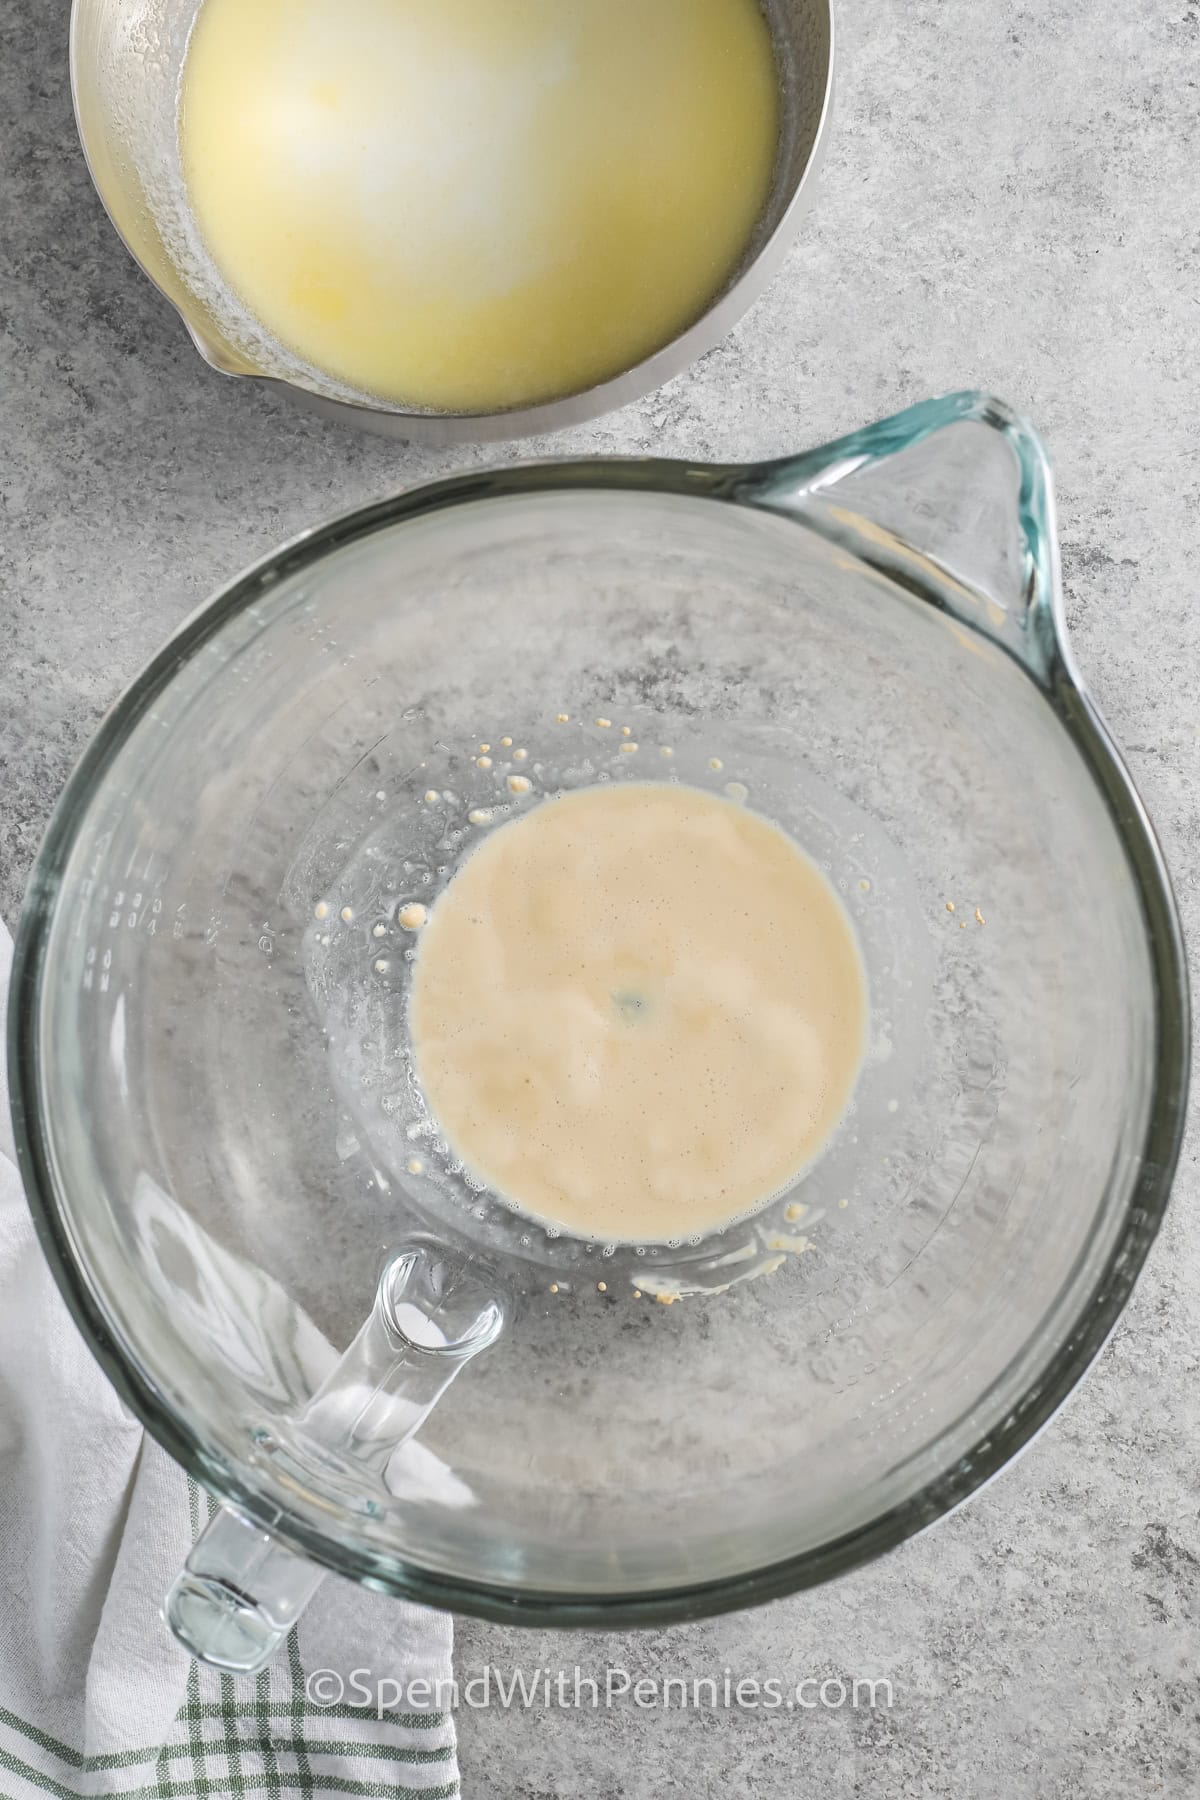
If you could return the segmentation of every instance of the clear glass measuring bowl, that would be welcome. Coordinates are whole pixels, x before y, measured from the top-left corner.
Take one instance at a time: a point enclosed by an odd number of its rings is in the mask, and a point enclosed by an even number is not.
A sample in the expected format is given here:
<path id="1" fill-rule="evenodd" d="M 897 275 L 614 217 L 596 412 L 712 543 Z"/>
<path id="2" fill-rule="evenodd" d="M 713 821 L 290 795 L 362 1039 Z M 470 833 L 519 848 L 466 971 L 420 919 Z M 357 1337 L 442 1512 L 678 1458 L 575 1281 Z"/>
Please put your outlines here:
<path id="1" fill-rule="evenodd" d="M 750 468 L 596 460 L 468 475 L 366 509 L 306 535 L 236 581 L 186 624 L 110 715 L 70 783 L 45 840 L 19 933 L 11 1018 L 17 1144 L 44 1243 L 80 1325 L 122 1393 L 169 1450 L 226 1503 L 170 1597 L 171 1624 L 198 1653 L 237 1669 L 263 1661 L 326 1567 L 402 1594 L 495 1617 L 619 1623 L 685 1617 L 811 1584 L 868 1558 L 956 1505 L 1027 1441 L 1078 1379 L 1119 1314 L 1160 1219 L 1179 1145 L 1188 1058 L 1187 994 L 1176 910 L 1150 825 L 1071 662 L 1064 636 L 1048 471 L 1035 435 L 998 402 L 970 393 L 925 404 L 818 451 Z M 793 833 L 834 881 L 856 924 L 871 986 L 870 1050 L 851 1112 L 822 1160 L 764 1212 L 702 1242 L 613 1247 L 554 1235 L 473 1186 L 427 1117 L 408 1064 L 403 1001 L 410 964 L 398 907 L 431 902 L 475 837 L 469 813 L 508 806 L 514 768 L 537 798 L 596 780 L 681 780 L 734 793 Z"/>

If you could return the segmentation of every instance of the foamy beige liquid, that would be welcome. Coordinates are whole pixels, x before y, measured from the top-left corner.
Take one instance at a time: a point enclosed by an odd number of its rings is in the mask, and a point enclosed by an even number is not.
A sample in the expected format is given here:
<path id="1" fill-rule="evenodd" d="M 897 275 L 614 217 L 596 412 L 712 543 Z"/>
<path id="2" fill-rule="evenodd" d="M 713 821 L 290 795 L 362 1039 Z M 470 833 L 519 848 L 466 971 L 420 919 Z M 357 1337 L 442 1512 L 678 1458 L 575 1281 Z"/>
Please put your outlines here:
<path id="1" fill-rule="evenodd" d="M 711 794 L 678 785 L 633 783 L 589 788 L 543 804 L 496 830 L 467 858 L 433 908 L 421 934 L 409 1006 L 416 1071 L 430 1109 L 454 1150 L 477 1176 L 522 1209 L 571 1233 L 613 1241 L 662 1241 L 701 1234 L 758 1206 L 787 1186 L 828 1140 L 850 1097 L 863 1054 L 867 1012 L 865 976 L 851 924 L 827 880 L 789 837 L 754 812 Z"/>

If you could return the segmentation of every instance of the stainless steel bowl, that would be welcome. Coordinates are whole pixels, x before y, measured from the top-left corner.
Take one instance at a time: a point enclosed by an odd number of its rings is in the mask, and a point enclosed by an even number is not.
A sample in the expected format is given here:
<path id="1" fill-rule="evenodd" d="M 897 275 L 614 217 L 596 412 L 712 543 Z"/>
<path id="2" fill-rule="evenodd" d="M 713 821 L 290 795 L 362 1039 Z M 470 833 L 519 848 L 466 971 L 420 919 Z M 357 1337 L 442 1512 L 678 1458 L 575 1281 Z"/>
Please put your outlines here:
<path id="1" fill-rule="evenodd" d="M 225 374 L 271 382 L 327 416 L 390 436 L 440 443 L 507 438 L 553 430 L 594 417 L 652 391 L 716 345 L 765 287 L 794 241 L 812 194 L 828 131 L 833 74 L 832 0 L 761 0 L 772 29 L 781 81 L 782 125 L 771 194 L 739 267 L 702 316 L 654 354 L 610 380 L 535 406 L 488 413 L 443 413 L 356 402 L 312 372 L 271 369 L 266 338 L 256 346 L 251 333 L 240 334 L 215 315 L 194 275 L 206 254 L 187 201 L 177 137 L 177 93 L 190 32 L 201 0 L 74 0 L 71 33 L 72 86 L 79 133 L 95 186 L 119 234 L 139 265 L 176 308 L 203 359 Z"/>

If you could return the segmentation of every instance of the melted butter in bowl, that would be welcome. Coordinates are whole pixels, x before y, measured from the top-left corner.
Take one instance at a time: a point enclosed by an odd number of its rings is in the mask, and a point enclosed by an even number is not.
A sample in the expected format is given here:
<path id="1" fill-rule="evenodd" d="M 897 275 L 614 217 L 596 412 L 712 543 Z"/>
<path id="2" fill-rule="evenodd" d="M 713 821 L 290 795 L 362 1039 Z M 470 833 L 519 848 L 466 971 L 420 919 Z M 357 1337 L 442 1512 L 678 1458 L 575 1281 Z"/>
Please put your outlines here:
<path id="1" fill-rule="evenodd" d="M 467 857 L 430 912 L 420 938 L 408 1008 L 414 1063 L 428 1106 L 456 1154 L 476 1176 L 519 1209 L 569 1234 L 611 1242 L 670 1242 L 697 1237 L 759 1207 L 788 1187 L 829 1141 L 851 1097 L 866 1043 L 867 995 L 862 959 L 848 917 L 826 878 L 785 833 L 744 806 L 682 785 L 627 783 L 577 790 L 496 829 Z"/>
<path id="2" fill-rule="evenodd" d="M 736 271 L 769 195 L 779 132 L 779 83 L 770 30 L 753 0 L 287 0 L 203 0 L 190 41 L 181 84 L 179 134 L 185 182 L 199 232 L 223 282 L 278 344 L 316 371 L 367 397 L 435 411 L 484 412 L 535 403 L 591 387 L 639 363 L 699 317 Z"/>

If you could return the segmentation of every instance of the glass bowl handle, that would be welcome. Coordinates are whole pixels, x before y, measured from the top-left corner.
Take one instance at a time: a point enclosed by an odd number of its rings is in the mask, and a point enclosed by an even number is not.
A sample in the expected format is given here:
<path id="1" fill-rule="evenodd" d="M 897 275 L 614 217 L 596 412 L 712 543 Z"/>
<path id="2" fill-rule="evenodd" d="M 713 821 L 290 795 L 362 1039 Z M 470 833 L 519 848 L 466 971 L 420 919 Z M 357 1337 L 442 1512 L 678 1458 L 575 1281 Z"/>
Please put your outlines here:
<path id="1" fill-rule="evenodd" d="M 390 1458 L 415 1433 L 463 1366 L 495 1341 L 505 1324 L 506 1306 L 491 1272 L 432 1243 L 417 1241 L 389 1259 L 380 1278 L 371 1314 L 345 1353 L 294 1422 L 291 1435 L 319 1459 L 323 1451 L 359 1465 L 365 1476 L 381 1483 Z M 231 1673 L 255 1673 L 271 1658 L 315 1592 L 325 1573 L 239 1511 L 223 1506 L 201 1535 L 167 1596 L 162 1613 L 173 1635 L 194 1657 Z"/>

